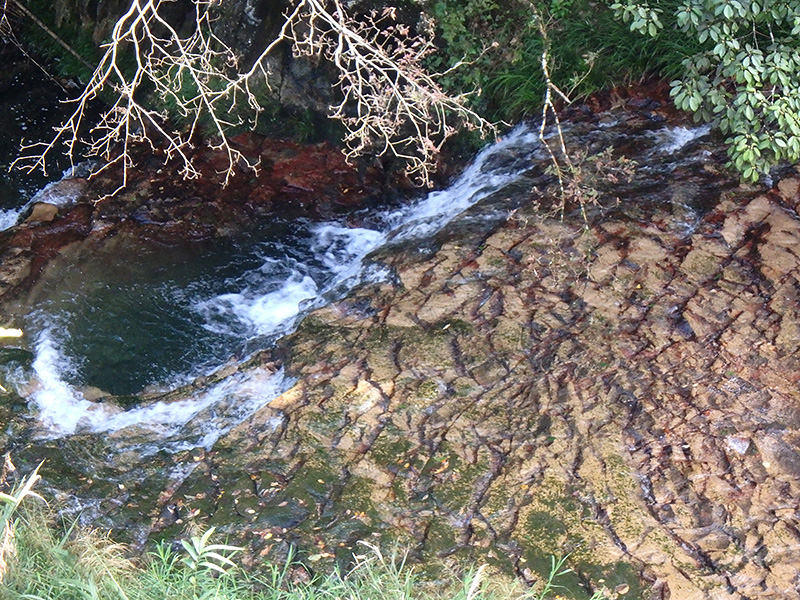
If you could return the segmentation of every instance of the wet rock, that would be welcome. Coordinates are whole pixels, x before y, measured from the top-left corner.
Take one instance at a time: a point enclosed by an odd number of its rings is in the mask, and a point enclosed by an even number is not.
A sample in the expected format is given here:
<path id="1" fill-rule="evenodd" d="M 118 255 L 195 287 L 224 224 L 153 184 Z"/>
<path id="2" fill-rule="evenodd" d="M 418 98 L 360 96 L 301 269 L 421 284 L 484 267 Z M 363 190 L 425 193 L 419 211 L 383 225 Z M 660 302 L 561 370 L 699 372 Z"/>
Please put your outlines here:
<path id="1" fill-rule="evenodd" d="M 356 506 L 359 536 L 377 529 L 405 539 L 430 560 L 481 555 L 512 568 L 491 549 L 514 544 L 514 557 L 534 565 L 548 555 L 572 551 L 575 567 L 596 587 L 600 579 L 634 599 L 651 593 L 683 598 L 790 598 L 799 579 L 795 554 L 800 504 L 796 324 L 800 221 L 784 207 L 796 186 L 783 182 L 777 195 L 723 196 L 687 239 L 657 212 L 647 225 L 619 211 L 584 232 L 582 225 L 554 222 L 522 209 L 488 236 L 474 231 L 440 247 L 432 256 L 401 252 L 390 259 L 400 284 L 365 289 L 339 305 L 315 312 L 286 343 L 288 370 L 298 383 L 215 448 L 215 473 L 241 491 L 226 511 L 245 531 L 266 530 L 277 510 L 301 499 L 283 536 L 315 534 L 324 551 L 349 542 Z M 260 479 L 258 496 L 244 504 L 246 484 L 235 484 L 236 478 L 265 467 L 274 475 Z M 242 536 L 253 555 L 278 551 L 262 541 Z M 270 432 L 254 424 L 274 418 L 279 406 L 283 425 Z"/>
<path id="2" fill-rule="evenodd" d="M 134 452 L 106 460 L 107 473 L 137 484 L 110 496 L 126 503 L 126 520 L 151 523 L 162 537 L 177 536 L 189 520 L 215 526 L 246 549 L 243 560 L 254 565 L 282 554 L 293 544 L 312 549 L 316 561 L 333 561 L 360 539 L 387 542 L 399 539 L 429 565 L 479 559 L 533 581 L 549 564 L 549 556 L 569 553 L 582 590 L 608 587 L 626 598 L 793 599 L 800 575 L 797 555 L 800 507 L 800 359 L 796 334 L 800 316 L 800 221 L 793 210 L 800 185 L 791 179 L 765 194 L 720 183 L 703 208 L 693 207 L 691 221 L 674 207 L 711 186 L 700 176 L 674 172 L 642 187 L 667 189 L 667 199 L 612 201 L 587 224 L 581 217 L 550 218 L 521 200 L 548 202 L 531 190 L 499 221 L 450 227 L 420 249 L 399 247 L 380 256 L 396 274 L 394 281 L 363 287 L 343 301 L 311 314 L 278 350 L 293 386 L 225 435 L 210 452 L 187 452 L 145 460 Z M 321 183 L 294 178 L 292 147 L 274 159 L 282 170 L 281 186 L 250 202 L 265 205 Z M 169 202 L 144 205 L 132 220 L 155 231 L 174 218 Z M 109 457 L 103 443 L 76 439 L 83 451 Z M 175 391 L 174 400 L 197 393 L 196 387 Z M 263 367 L 266 356 L 235 372 Z"/>
<path id="3" fill-rule="evenodd" d="M 34 198 L 36 202 L 24 223 L 0 234 L 0 303 L 26 292 L 37 280 L 50 261 L 69 245 L 79 241 L 87 249 L 96 250 L 120 237 L 163 246 L 185 246 L 204 241 L 243 235 L 276 218 L 285 220 L 295 217 L 326 219 L 337 213 L 364 205 L 385 192 L 386 174 L 376 165 L 349 165 L 340 150 L 327 143 L 304 144 L 268 139 L 252 134 L 243 134 L 231 140 L 259 167 L 253 172 L 243 168 L 226 188 L 220 174 L 227 168 L 226 157 L 207 145 L 200 144 L 194 156 L 201 178 L 185 180 L 175 176 L 177 166 L 162 163 L 164 157 L 148 147 L 134 150 L 138 164 L 129 174 L 128 187 L 111 196 L 123 175 L 114 167 L 90 179 L 70 178 L 49 184 Z"/>
<path id="4" fill-rule="evenodd" d="M 58 255 L 61 249 L 70 244 L 84 240 L 91 233 L 93 206 L 83 204 L 58 213 L 49 218 L 53 210 L 47 205 L 40 205 L 39 214 L 48 217 L 44 220 L 32 219 L 16 227 L 0 233 L 0 296 L 19 294 L 30 287 L 52 259 Z"/>
<path id="5" fill-rule="evenodd" d="M 50 222 L 54 220 L 58 214 L 59 210 L 57 205 L 40 202 L 33 205 L 31 213 L 25 220 L 25 223 L 33 223 Z"/>
<path id="6" fill-rule="evenodd" d="M 32 198 L 32 202 L 49 204 L 60 206 L 71 205 L 80 199 L 86 190 L 88 183 L 85 178 L 74 177 L 70 177 L 48 184 Z"/>

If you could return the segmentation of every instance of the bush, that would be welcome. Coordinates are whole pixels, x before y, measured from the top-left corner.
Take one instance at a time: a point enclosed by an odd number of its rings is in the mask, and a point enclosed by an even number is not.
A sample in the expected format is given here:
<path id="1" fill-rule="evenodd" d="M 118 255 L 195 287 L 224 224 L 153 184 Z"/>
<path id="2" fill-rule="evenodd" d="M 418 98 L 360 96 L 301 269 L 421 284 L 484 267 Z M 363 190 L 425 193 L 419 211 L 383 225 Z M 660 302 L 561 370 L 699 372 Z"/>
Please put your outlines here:
<path id="1" fill-rule="evenodd" d="M 800 0 L 686 0 L 686 1 L 614 2 L 610 7 L 632 30 L 653 38 L 682 36 L 686 40 L 699 46 L 699 50 L 684 60 L 682 75 L 671 82 L 671 93 L 677 107 L 693 113 L 695 120 L 709 122 L 726 136 L 730 165 L 740 172 L 745 181 L 754 181 L 782 161 L 800 162 Z"/>

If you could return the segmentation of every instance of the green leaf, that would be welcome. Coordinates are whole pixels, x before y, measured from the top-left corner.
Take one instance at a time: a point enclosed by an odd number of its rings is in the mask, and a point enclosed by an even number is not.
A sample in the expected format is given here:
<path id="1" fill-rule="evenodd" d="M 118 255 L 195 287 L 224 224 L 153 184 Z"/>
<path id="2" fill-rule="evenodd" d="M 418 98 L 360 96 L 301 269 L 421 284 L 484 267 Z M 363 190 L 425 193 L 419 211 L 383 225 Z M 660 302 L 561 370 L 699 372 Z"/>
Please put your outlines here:
<path id="1" fill-rule="evenodd" d="M 200 566 L 213 570 L 225 575 L 228 575 L 228 570 L 220 566 L 210 562 L 206 561 L 200 563 Z"/>

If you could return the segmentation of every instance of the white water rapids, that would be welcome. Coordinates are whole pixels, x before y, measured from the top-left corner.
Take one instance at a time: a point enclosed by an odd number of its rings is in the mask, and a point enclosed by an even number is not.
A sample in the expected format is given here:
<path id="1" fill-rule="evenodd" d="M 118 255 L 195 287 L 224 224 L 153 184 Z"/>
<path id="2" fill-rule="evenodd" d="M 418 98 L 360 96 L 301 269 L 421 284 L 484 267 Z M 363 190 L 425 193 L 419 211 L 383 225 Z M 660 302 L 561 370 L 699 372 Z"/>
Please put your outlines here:
<path id="1" fill-rule="evenodd" d="M 45 202 L 59 206 L 67 205 L 72 203 L 78 198 L 78 192 L 58 193 L 57 189 L 60 182 L 71 178 L 88 176 L 97 164 L 93 161 L 86 161 L 61 171 L 61 179 L 49 183 L 31 197 L 27 202 L 16 208 L 0 208 L 0 231 L 4 231 L 16 225 L 19 221 L 21 216 L 27 212 L 33 205 L 39 202 Z M 19 190 L 22 195 L 26 190 Z"/>
<path id="2" fill-rule="evenodd" d="M 310 226 L 306 253 L 262 257 L 260 266 L 231 280 L 232 291 L 209 295 L 176 291 L 175 298 L 188 299 L 190 312 L 201 321 L 203 329 L 216 336 L 241 340 L 248 354 L 293 331 L 302 315 L 346 294 L 353 286 L 385 277 L 386 271 L 364 259 L 371 253 L 387 243 L 422 241 L 448 225 L 455 217 L 493 193 L 516 180 L 531 168 L 532 161 L 546 159 L 535 128 L 521 125 L 503 139 L 481 151 L 470 166 L 447 189 L 433 192 L 406 207 L 374 215 L 375 229 L 350 228 L 334 221 Z M 148 431 L 153 444 L 145 453 L 162 448 L 174 450 L 198 445 L 210 448 L 218 438 L 293 384 L 281 371 L 274 373 L 259 369 L 236 373 L 188 400 L 154 403 L 123 410 L 115 405 L 92 401 L 80 387 L 68 383 L 75 371 L 75 362 L 65 351 L 64 324 L 69 315 L 49 314 L 42 308 L 26 333 L 33 336 L 35 352 L 32 374 L 8 373 L 8 378 L 35 411 L 45 437 L 60 437 L 82 432 L 114 432 L 129 428 Z M 706 128 L 667 127 L 658 131 L 653 153 L 670 156 L 695 139 L 708 133 Z M 203 372 L 178 373 L 171 382 L 151 382 L 172 385 L 187 381 Z"/>

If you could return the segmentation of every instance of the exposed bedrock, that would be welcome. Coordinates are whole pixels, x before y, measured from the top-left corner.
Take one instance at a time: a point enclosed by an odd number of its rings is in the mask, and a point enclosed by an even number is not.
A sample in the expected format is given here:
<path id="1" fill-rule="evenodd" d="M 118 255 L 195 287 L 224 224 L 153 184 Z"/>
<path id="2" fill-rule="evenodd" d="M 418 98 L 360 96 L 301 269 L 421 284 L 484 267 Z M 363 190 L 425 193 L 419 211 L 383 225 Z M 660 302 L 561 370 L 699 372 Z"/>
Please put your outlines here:
<path id="1" fill-rule="evenodd" d="M 571 552 L 572 588 L 587 592 L 604 586 L 622 598 L 699 600 L 794 599 L 800 582 L 800 280 L 800 183 L 795 173 L 764 194 L 724 183 L 712 189 L 714 157 L 701 175 L 641 168 L 646 183 L 612 207 L 624 184 L 600 196 L 608 206 L 585 221 L 578 215 L 543 217 L 546 198 L 527 180 L 500 191 L 430 240 L 381 250 L 376 258 L 394 271 L 390 281 L 360 288 L 346 299 L 311 314 L 279 347 L 210 379 L 264 371 L 257 384 L 282 367 L 294 384 L 220 439 L 212 449 L 145 456 L 133 449 L 150 431 L 78 435 L 58 440 L 36 440 L 13 406 L 5 410 L 15 422 L 0 433 L 22 465 L 49 458 L 43 472 L 49 484 L 82 499 L 86 518 L 121 531 L 139 545 L 149 536 L 182 536 L 188 522 L 212 525 L 246 548 L 244 563 L 277 560 L 295 543 L 308 565 L 346 558 L 359 540 L 399 541 L 430 566 L 486 560 L 529 581 L 548 566 L 549 556 Z M 18 227 L 19 246 L 35 247 L 44 229 L 63 227 L 65 245 L 96 230 L 98 212 Z M 144 201 L 147 219 L 132 215 L 122 222 L 155 230 L 172 219 Z M 206 380 L 168 394 L 173 399 L 195 398 Z"/>
<path id="2" fill-rule="evenodd" d="M 285 344 L 287 369 L 297 384 L 223 439 L 168 501 L 184 513 L 228 526 L 249 547 L 251 560 L 270 555 L 304 530 L 316 542 L 317 558 L 332 557 L 358 539 L 376 535 L 403 538 L 421 557 L 484 556 L 531 578 L 547 555 L 572 552 L 578 584 L 589 590 L 604 585 L 626 597 L 698 599 L 793 598 L 800 580 L 798 507 L 800 503 L 800 360 L 798 180 L 785 178 L 775 190 L 755 197 L 741 192 L 724 195 L 687 236 L 668 226 L 675 215 L 656 213 L 647 223 L 625 216 L 624 208 L 589 229 L 521 210 L 487 234 L 454 234 L 430 257 L 408 252 L 386 258 L 397 273 L 396 283 L 364 289 L 340 303 L 313 313 Z"/>

